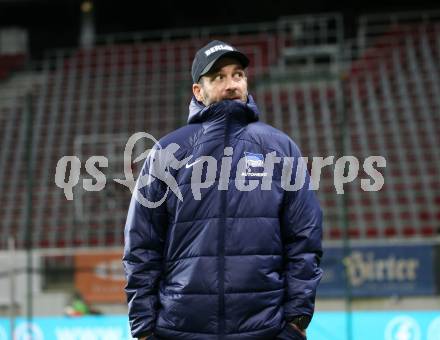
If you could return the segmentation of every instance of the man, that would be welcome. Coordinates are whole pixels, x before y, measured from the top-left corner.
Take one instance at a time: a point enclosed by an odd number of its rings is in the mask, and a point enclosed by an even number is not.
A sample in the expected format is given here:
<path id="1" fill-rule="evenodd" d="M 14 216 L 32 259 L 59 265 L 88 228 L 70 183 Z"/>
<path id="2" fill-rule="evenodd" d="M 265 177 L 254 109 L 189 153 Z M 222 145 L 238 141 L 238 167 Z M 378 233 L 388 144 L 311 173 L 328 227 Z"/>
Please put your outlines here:
<path id="1" fill-rule="evenodd" d="M 299 149 L 288 136 L 276 129 L 258 121 L 259 111 L 253 99 L 248 93 L 245 69 L 249 63 L 248 58 L 232 46 L 220 41 L 212 41 L 197 52 L 192 65 L 193 93 L 187 125 L 162 138 L 155 150 L 164 150 L 175 142 L 172 157 L 174 165 L 167 168 L 166 176 L 153 176 L 157 165 L 164 161 L 149 157 L 145 163 L 131 202 L 125 228 L 125 245 L 123 261 L 127 279 L 126 289 L 132 335 L 141 339 L 198 339 L 202 340 L 279 339 L 304 339 L 307 326 L 313 315 L 316 289 L 322 274 L 319 264 L 321 255 L 322 214 L 314 193 L 308 189 L 310 179 L 305 169 L 303 185 L 285 191 L 286 184 L 281 175 L 300 173 Z M 157 179 L 167 177 L 176 179 L 179 194 L 169 194 L 163 204 L 154 208 L 141 202 L 160 202 L 168 192 L 167 184 Z M 285 158 L 286 167 L 273 157 Z"/>

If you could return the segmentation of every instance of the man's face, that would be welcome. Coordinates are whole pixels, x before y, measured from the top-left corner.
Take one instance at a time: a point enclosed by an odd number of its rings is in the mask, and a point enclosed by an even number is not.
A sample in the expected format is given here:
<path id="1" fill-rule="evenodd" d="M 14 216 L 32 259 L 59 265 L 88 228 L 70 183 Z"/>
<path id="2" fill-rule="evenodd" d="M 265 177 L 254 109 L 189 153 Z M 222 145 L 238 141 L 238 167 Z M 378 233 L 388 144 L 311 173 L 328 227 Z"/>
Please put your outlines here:
<path id="1" fill-rule="evenodd" d="M 201 78 L 199 83 L 193 84 L 193 93 L 197 100 L 201 102 L 206 106 L 225 99 L 239 100 L 245 102 L 247 101 L 247 79 L 243 67 L 236 59 L 225 57 L 220 59 L 219 59 L 210 72 L 205 75 Z"/>

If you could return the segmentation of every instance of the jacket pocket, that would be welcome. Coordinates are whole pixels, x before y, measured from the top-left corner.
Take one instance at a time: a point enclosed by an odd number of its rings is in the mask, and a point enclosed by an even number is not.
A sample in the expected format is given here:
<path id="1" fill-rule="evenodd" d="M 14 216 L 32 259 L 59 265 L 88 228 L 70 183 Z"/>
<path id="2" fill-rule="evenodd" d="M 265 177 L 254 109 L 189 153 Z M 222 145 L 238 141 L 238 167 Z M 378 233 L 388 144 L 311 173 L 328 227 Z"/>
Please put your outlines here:
<path id="1" fill-rule="evenodd" d="M 286 323 L 285 327 L 282 330 L 277 336 L 274 340 L 306 340 L 308 339 L 304 336 L 297 330 L 292 326 L 290 324 Z"/>

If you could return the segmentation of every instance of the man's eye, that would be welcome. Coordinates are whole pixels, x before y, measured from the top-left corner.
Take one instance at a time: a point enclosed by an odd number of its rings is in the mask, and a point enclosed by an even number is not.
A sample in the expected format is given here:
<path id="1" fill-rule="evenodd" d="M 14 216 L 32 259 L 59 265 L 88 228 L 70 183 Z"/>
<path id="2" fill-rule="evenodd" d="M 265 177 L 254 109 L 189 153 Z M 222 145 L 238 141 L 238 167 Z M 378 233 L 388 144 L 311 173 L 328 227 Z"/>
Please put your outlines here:
<path id="1" fill-rule="evenodd" d="M 223 79 L 223 75 L 219 74 L 217 75 L 216 75 L 214 79 L 217 80 L 222 80 Z"/>

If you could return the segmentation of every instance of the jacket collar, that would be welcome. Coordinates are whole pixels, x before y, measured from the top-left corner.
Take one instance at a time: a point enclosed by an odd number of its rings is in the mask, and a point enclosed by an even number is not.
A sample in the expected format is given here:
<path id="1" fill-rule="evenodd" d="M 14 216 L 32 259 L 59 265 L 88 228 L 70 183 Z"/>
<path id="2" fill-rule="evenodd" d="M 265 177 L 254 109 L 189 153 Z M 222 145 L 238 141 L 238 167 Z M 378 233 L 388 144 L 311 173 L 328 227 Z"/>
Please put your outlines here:
<path id="1" fill-rule="evenodd" d="M 203 122 L 220 117 L 226 117 L 226 115 L 230 115 L 234 118 L 248 122 L 257 121 L 259 117 L 260 112 L 252 96 L 249 95 L 246 103 L 233 100 L 225 100 L 206 106 L 200 102 L 193 96 L 189 106 L 188 124 Z"/>

